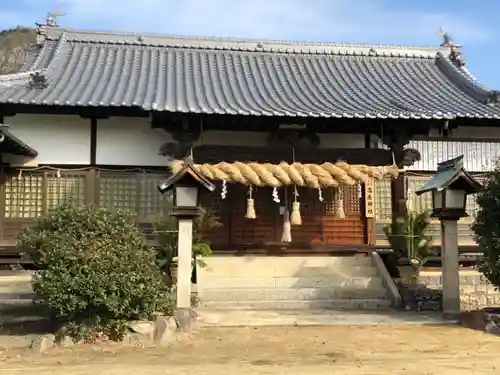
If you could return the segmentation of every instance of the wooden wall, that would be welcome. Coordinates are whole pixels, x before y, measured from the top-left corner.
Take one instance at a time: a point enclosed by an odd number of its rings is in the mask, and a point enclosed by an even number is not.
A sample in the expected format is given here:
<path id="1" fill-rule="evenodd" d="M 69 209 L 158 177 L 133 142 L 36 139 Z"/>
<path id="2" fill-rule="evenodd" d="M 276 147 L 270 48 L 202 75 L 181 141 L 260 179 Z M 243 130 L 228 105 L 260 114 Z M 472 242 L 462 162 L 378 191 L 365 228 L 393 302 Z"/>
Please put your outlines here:
<path id="1" fill-rule="evenodd" d="M 359 186 L 348 187 L 343 190 L 343 205 L 346 216 L 344 220 L 335 217 L 338 207 L 332 190 L 323 192 L 324 202 L 319 202 L 317 190 L 302 188 L 298 190 L 301 207 L 302 226 L 292 226 L 292 243 L 287 245 L 281 243 L 283 223 L 283 217 L 280 213 L 280 207 L 287 201 L 290 208 L 293 197 L 291 188 L 285 193 L 284 189 L 279 190 L 281 202 L 276 204 L 272 199 L 272 188 L 258 188 L 253 193 L 256 215 L 256 220 L 245 219 L 247 194 L 247 188 L 239 185 L 229 185 L 227 199 L 222 201 L 219 194 L 213 193 L 204 197 L 204 205 L 210 207 L 216 212 L 224 226 L 215 230 L 211 233 L 207 233 L 207 237 L 214 246 L 220 250 L 227 250 L 246 249 L 273 246 L 301 249 L 310 249 L 317 245 L 349 245 L 364 244 L 365 234 L 364 220 L 360 211 Z"/>

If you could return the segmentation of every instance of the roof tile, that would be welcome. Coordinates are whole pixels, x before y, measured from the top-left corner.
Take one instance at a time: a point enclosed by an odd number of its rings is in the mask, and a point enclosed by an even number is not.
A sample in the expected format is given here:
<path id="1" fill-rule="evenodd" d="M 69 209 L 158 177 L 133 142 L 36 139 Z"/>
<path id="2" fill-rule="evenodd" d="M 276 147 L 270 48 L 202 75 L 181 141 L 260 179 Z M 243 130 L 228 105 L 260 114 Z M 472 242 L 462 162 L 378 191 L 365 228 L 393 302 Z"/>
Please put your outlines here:
<path id="1" fill-rule="evenodd" d="M 469 73 L 456 67 L 438 49 L 433 52 L 426 48 L 402 49 L 398 47 L 332 45 L 324 44 L 293 44 L 282 42 L 243 41 L 203 38 L 182 38 L 163 40 L 158 37 L 141 37 L 134 35 L 109 36 L 98 34 L 61 32 L 57 38 L 49 35 L 29 71 L 7 76 L 0 76 L 0 103 L 29 103 L 41 105 L 140 107 L 145 110 L 198 113 L 266 116 L 376 118 L 413 118 L 417 119 L 467 117 L 500 118 L 500 106 L 487 104 L 491 97 L 491 91 L 478 84 Z M 43 71 L 47 78 L 48 87 L 36 90 L 28 88 L 30 73 Z"/>

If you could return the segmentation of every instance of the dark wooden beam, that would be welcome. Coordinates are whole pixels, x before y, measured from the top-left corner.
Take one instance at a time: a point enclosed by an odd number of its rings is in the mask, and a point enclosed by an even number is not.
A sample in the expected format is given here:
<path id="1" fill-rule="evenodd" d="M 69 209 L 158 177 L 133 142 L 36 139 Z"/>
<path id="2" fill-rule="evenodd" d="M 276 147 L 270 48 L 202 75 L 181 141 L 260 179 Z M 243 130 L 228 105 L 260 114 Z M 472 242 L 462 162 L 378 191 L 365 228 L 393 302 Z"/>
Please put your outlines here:
<path id="1" fill-rule="evenodd" d="M 365 133 L 364 138 L 365 148 L 368 149 L 370 148 L 371 140 L 371 134 L 369 133 Z"/>
<path id="2" fill-rule="evenodd" d="M 380 133 L 381 119 L 338 118 L 317 118 L 254 116 L 180 113 L 168 112 L 155 112 L 147 111 L 140 107 L 96 107 L 56 106 L 21 104 L 0 104 L 0 112 L 5 116 L 12 116 L 16 114 L 42 114 L 55 115 L 59 114 L 76 115 L 88 118 L 129 117 L 152 117 L 161 118 L 173 124 L 179 123 L 181 118 L 189 118 L 192 123 L 203 123 L 204 129 L 269 131 L 281 124 L 307 124 L 309 130 L 320 133 L 367 133 L 376 134 Z M 385 119 L 383 122 L 386 132 L 390 132 L 396 129 L 409 131 L 413 134 L 427 135 L 431 128 L 443 128 L 445 121 L 432 119 L 423 120 L 411 119 Z M 500 119 L 459 119 L 448 120 L 448 126 L 451 130 L 459 125 L 500 127 Z"/>
<path id="3" fill-rule="evenodd" d="M 293 154 L 291 147 L 275 147 L 271 148 L 263 146 L 259 147 L 226 146 L 201 145 L 194 150 L 194 158 L 197 163 L 218 163 L 222 161 L 230 162 L 241 161 L 251 161 L 263 163 L 279 163 L 282 161 L 292 162 Z M 348 148 L 343 149 L 309 148 L 299 149 L 295 149 L 295 156 L 296 160 L 304 163 L 319 163 L 327 161 L 333 161 L 342 160 L 350 164 L 363 164 L 379 166 L 392 164 L 392 156 L 391 151 L 382 149 Z"/>
<path id="4" fill-rule="evenodd" d="M 91 118 L 90 121 L 90 165 L 94 166 L 98 163 L 96 163 L 97 145 L 97 130 L 98 122 L 97 118 Z"/>

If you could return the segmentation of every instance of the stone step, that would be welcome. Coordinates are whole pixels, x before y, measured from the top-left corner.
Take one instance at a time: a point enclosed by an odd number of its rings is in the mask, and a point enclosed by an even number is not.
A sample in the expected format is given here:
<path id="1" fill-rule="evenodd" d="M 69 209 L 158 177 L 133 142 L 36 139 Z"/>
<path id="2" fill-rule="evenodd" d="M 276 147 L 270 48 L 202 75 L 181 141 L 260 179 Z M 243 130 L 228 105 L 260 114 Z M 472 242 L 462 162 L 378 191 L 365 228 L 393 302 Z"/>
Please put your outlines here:
<path id="1" fill-rule="evenodd" d="M 329 257 L 328 256 L 308 257 L 299 256 L 297 257 L 257 256 L 231 257 L 215 256 L 206 258 L 207 267 L 199 269 L 198 278 L 216 278 L 249 277 L 261 278 L 270 277 L 327 277 L 332 275 L 361 276 L 376 276 L 376 271 L 373 267 L 371 257 L 361 256 Z"/>
<path id="2" fill-rule="evenodd" d="M 27 282 L 27 283 L 31 282 L 34 272 L 32 271 L 4 271 L 0 272 L 0 285 L 3 284 L 7 283 Z"/>
<path id="3" fill-rule="evenodd" d="M 382 279 L 376 276 L 362 277 L 346 277 L 338 275 L 334 275 L 329 277 L 308 277 L 296 278 L 292 277 L 274 278 L 251 278 L 245 277 L 223 278 L 210 278 L 203 281 L 203 290 L 210 290 L 234 288 L 300 288 L 321 288 L 325 287 L 332 288 L 351 288 L 355 289 L 360 288 L 383 288 Z"/>
<path id="4" fill-rule="evenodd" d="M 13 292 L 15 293 L 9 292 L 0 292 L 0 301 L 11 300 L 31 300 L 35 297 L 35 293 L 31 292 Z"/>
<path id="5" fill-rule="evenodd" d="M 370 265 L 371 266 L 348 266 L 335 268 L 316 270 L 317 272 L 311 269 L 294 272 L 285 272 L 282 270 L 272 269 L 274 270 L 263 269 L 259 266 L 248 266 L 250 269 L 239 272 L 218 271 L 214 269 L 210 269 L 200 268 L 198 271 L 198 279 L 205 284 L 207 280 L 214 279 L 247 278 L 262 279 L 269 278 L 273 279 L 278 278 L 319 278 L 341 277 L 346 278 L 369 277 L 375 277 L 379 275 L 376 268 Z"/>
<path id="6" fill-rule="evenodd" d="M 29 293 L 33 292 L 33 288 L 31 282 L 27 281 L 29 282 L 23 281 L 25 282 L 9 282 L 11 283 L 0 282 L 0 296 L 5 293 Z"/>
<path id="7" fill-rule="evenodd" d="M 222 301 L 202 302 L 201 309 L 228 310 L 311 310 L 316 309 L 339 310 L 368 310 L 372 311 L 381 310 L 390 310 L 391 306 L 390 301 L 386 299 L 327 299 L 323 300 L 299 300 L 277 301 L 237 301 Z"/>
<path id="8" fill-rule="evenodd" d="M 242 289 L 235 288 L 231 289 L 205 290 L 198 296 L 202 302 L 215 301 L 229 301 L 233 302 L 242 301 L 304 301 L 319 300 L 342 299 L 383 299 L 388 297 L 385 288 L 361 289 L 333 288 L 293 288 L 281 289 L 275 288 L 261 289 L 263 288 L 253 289 L 248 288 Z"/>

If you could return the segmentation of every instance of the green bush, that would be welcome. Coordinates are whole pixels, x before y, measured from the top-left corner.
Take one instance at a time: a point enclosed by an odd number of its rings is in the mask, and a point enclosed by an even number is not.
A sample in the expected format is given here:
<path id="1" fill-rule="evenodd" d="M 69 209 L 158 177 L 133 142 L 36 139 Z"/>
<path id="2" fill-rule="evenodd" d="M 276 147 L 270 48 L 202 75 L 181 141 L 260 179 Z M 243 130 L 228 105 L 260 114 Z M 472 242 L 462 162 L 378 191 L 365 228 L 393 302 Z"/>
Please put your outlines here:
<path id="1" fill-rule="evenodd" d="M 126 321 L 151 318 L 154 312 L 166 312 L 172 305 L 169 288 L 163 282 L 160 271 L 155 261 L 155 251 L 147 245 L 144 237 L 129 214 L 123 211 L 85 206 L 62 205 L 47 215 L 39 218 L 33 226 L 22 231 L 18 239 L 18 247 L 28 259 L 32 260 L 39 270 L 35 276 L 34 287 L 37 303 L 41 304 L 55 320 L 64 333 L 77 340 L 82 339 L 91 340 L 103 334 L 114 340 L 120 340 L 126 332 Z"/>
<path id="2" fill-rule="evenodd" d="M 177 240 L 178 232 L 177 219 L 170 215 L 165 215 L 157 218 L 153 223 L 159 247 L 157 253 L 157 263 L 161 269 L 165 274 L 169 274 L 169 267 L 177 265 L 177 260 L 178 256 L 177 251 L 178 244 Z M 201 212 L 199 216 L 195 217 L 193 224 L 193 242 L 192 246 L 193 256 L 193 268 L 196 264 L 200 267 L 206 267 L 206 264 L 202 258 L 212 255 L 212 250 L 211 245 L 203 240 L 203 234 L 208 230 L 222 226 L 222 224 L 214 213 L 205 208 L 201 208 Z"/>
<path id="3" fill-rule="evenodd" d="M 383 230 L 389 243 L 393 250 L 397 259 L 403 261 L 402 264 L 410 264 L 417 268 L 422 267 L 425 261 L 425 258 L 432 254 L 430 247 L 433 238 L 427 234 L 430 223 L 430 216 L 428 212 L 422 212 L 420 213 L 410 213 L 404 217 L 395 217 L 390 224 L 384 227 Z"/>
<path id="4" fill-rule="evenodd" d="M 485 181 L 483 190 L 477 194 L 477 203 L 479 207 L 475 221 L 472 227 L 474 234 L 474 238 L 480 249 L 484 254 L 483 259 L 479 265 L 479 269 L 494 286 L 500 289 L 500 164 L 497 164 L 493 171 L 489 173 Z"/>

